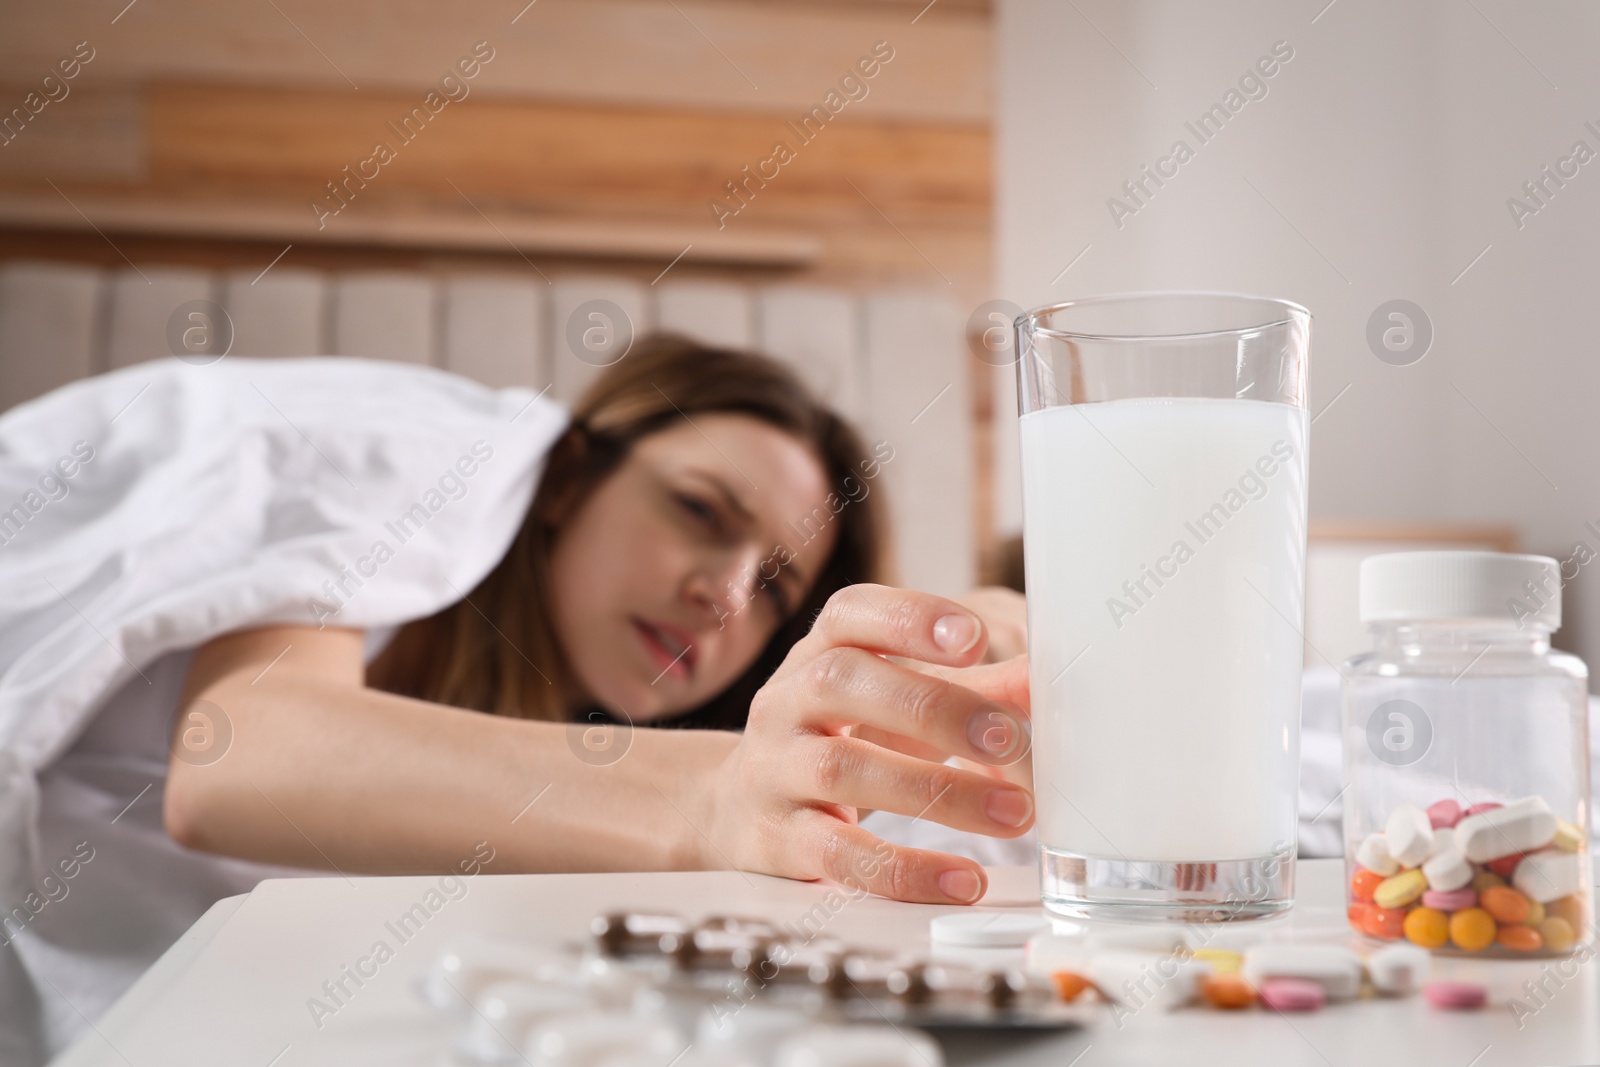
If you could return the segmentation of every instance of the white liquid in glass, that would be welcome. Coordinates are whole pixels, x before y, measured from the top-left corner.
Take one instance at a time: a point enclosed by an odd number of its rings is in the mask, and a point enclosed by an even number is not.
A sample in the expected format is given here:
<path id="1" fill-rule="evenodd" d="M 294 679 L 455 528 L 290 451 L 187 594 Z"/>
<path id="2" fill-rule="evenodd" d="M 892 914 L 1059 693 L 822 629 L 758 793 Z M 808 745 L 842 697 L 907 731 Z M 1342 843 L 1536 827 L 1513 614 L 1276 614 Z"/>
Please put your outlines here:
<path id="1" fill-rule="evenodd" d="M 1233 399 L 1162 398 L 1052 407 L 1025 414 L 1021 425 L 1034 755 L 1040 843 L 1047 848 L 1112 860 L 1193 862 L 1258 858 L 1295 842 L 1302 658 L 1308 421 L 1305 410 L 1285 404 Z"/>

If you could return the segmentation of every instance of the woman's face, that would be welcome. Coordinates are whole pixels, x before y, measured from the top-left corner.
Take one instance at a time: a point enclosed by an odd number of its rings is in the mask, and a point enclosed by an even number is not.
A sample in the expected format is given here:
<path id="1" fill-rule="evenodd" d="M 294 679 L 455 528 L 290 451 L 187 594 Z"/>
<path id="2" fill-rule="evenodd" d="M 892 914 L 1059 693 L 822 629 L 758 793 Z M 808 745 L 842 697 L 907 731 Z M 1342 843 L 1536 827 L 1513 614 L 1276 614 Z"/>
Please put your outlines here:
<path id="1" fill-rule="evenodd" d="M 753 662 L 780 625 L 804 601 L 837 540 L 837 513 L 828 506 L 830 490 L 822 463 L 807 444 L 764 421 L 742 414 L 708 413 L 674 424 L 637 442 L 622 463 L 585 499 L 559 530 L 551 553 L 552 612 L 557 634 L 582 696 L 640 722 L 700 706 L 736 680 Z"/>

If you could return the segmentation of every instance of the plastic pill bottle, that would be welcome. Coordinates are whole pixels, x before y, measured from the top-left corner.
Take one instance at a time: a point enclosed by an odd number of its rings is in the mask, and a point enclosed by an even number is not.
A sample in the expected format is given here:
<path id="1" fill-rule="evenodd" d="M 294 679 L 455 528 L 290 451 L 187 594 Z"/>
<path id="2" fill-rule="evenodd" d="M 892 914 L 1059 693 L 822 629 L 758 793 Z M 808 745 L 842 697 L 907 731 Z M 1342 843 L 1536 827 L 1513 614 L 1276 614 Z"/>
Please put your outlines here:
<path id="1" fill-rule="evenodd" d="M 1563 956 L 1593 944 L 1587 670 L 1581 659 L 1552 649 L 1550 639 L 1561 623 L 1561 579 L 1558 563 L 1549 557 L 1476 551 L 1429 551 L 1372 555 L 1360 567 L 1360 615 L 1373 636 L 1373 650 L 1349 660 L 1343 672 L 1344 828 L 1349 923 L 1361 934 L 1380 941 L 1408 940 L 1431 950 L 1452 954 L 1517 958 Z"/>

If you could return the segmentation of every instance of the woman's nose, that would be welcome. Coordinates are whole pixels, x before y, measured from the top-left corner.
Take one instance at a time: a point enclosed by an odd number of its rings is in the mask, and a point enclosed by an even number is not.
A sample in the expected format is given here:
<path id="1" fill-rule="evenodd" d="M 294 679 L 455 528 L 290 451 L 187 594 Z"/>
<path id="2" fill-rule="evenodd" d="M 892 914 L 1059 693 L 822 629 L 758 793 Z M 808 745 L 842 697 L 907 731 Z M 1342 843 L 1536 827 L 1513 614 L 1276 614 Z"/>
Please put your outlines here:
<path id="1" fill-rule="evenodd" d="M 685 595 L 692 602 L 712 613 L 715 619 L 722 621 L 745 610 L 754 594 L 760 554 L 752 548 L 746 551 L 718 554 L 718 558 L 708 560 L 693 569 L 685 585 Z"/>

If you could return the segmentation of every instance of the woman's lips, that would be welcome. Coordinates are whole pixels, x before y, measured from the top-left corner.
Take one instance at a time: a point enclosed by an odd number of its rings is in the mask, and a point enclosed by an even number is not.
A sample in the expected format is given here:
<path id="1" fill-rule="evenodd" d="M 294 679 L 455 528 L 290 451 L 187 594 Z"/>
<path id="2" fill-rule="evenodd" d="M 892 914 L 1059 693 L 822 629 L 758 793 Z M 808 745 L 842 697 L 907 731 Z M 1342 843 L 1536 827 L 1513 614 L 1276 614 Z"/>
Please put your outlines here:
<path id="1" fill-rule="evenodd" d="M 633 617 L 632 622 L 647 653 L 661 673 L 657 678 L 668 675 L 681 680 L 687 680 L 692 673 L 696 651 L 691 638 L 688 633 L 678 628 Z"/>

